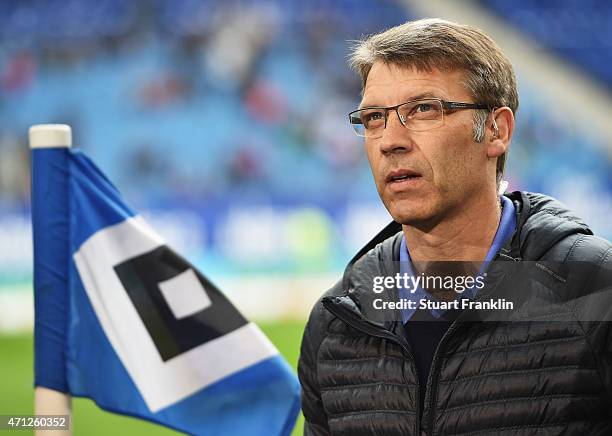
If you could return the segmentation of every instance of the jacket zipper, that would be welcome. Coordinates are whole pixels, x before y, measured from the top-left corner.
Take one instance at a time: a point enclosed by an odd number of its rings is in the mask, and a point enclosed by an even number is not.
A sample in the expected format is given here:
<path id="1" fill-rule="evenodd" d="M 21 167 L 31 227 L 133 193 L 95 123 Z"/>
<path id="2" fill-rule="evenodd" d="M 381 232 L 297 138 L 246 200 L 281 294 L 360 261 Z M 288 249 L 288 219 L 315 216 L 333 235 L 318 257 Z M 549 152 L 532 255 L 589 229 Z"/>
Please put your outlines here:
<path id="1" fill-rule="evenodd" d="M 434 436 L 435 413 L 437 389 L 438 361 L 440 360 L 439 355 L 443 346 L 450 336 L 459 326 L 459 321 L 463 313 L 461 313 L 453 322 L 449 328 L 445 333 L 438 344 L 435 351 L 426 386 L 426 400 L 428 399 L 427 394 L 429 389 L 431 390 L 429 398 L 429 418 L 428 422 L 429 424 L 428 428 L 430 436 Z M 516 262 L 520 261 L 520 259 L 505 255 L 506 258 L 509 258 Z M 491 261 L 497 261 L 501 256 L 499 254 Z M 478 301 L 478 297 L 473 300 Z"/>
<path id="2" fill-rule="evenodd" d="M 368 323 L 341 307 L 334 305 L 330 299 L 323 299 L 323 303 L 324 307 L 337 317 L 355 329 L 372 336 L 390 340 L 400 346 L 410 359 L 410 364 L 416 376 L 416 399 L 415 435 L 419 435 L 421 422 L 420 413 L 420 388 L 419 380 L 420 380 L 413 353 L 408 342 L 387 330 L 380 328 Z"/>
<path id="3" fill-rule="evenodd" d="M 440 351 L 446 339 L 457 329 L 458 323 L 458 319 L 456 319 L 445 333 L 438 344 L 435 351 L 426 387 L 426 393 L 425 400 L 429 399 L 429 424 L 427 429 L 428 433 L 424 428 L 422 432 L 434 436 L 435 411 L 437 390 L 437 380 L 438 364 Z M 430 394 L 428 399 L 427 393 Z"/>

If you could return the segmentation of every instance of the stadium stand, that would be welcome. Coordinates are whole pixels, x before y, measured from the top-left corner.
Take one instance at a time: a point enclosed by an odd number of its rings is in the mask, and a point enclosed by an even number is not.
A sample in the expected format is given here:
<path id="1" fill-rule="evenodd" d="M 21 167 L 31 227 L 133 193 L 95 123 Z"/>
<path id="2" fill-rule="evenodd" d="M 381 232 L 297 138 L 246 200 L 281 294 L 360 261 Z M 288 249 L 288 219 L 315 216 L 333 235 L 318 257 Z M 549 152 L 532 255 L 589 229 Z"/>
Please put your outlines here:
<path id="1" fill-rule="evenodd" d="M 373 8 L 354 1 L 234 1 L 222 2 L 185 0 L 122 2 L 117 0 L 55 1 L 6 1 L 0 3 L 0 126 L 0 217 L 26 216 L 29 205 L 28 156 L 25 135 L 30 124 L 46 122 L 71 123 L 78 147 L 85 149 L 137 208 L 155 211 L 175 210 L 189 215 L 190 229 L 181 231 L 175 218 L 167 218 L 168 231 L 192 248 L 198 257 L 228 270 L 240 268 L 295 270 L 312 261 L 313 269 L 339 269 L 354 248 L 370 235 L 353 223 L 360 220 L 373 230 L 387 218 L 378 201 L 361 145 L 346 121 L 346 115 L 358 102 L 360 84 L 345 62 L 350 39 L 414 18 L 404 5 L 388 0 L 377 2 Z M 539 100 L 536 92 L 522 85 L 518 127 L 509 162 L 508 177 L 511 188 L 541 191 L 588 192 L 583 207 L 593 209 L 602 198 L 612 199 L 611 162 L 587 133 L 565 125 L 549 115 L 546 102 Z M 612 63 L 590 62 L 593 50 L 610 52 L 609 26 L 598 26 L 594 33 L 587 22 L 604 23 L 612 9 L 597 1 L 582 2 L 563 0 L 563 8 L 528 0 L 513 2 L 510 11 L 503 1 L 481 1 L 514 24 L 612 84 Z M 260 234 L 275 237 L 270 257 L 249 256 L 261 249 L 264 235 L 237 249 L 241 229 L 251 221 L 272 230 Z M 282 234 L 297 234 L 291 226 L 310 225 L 325 235 L 314 249 L 311 240 L 298 237 L 286 244 L 278 234 L 278 222 L 285 226 Z M 601 220 L 597 231 L 610 238 L 612 225 Z M 569 19 L 579 9 L 578 22 Z"/>

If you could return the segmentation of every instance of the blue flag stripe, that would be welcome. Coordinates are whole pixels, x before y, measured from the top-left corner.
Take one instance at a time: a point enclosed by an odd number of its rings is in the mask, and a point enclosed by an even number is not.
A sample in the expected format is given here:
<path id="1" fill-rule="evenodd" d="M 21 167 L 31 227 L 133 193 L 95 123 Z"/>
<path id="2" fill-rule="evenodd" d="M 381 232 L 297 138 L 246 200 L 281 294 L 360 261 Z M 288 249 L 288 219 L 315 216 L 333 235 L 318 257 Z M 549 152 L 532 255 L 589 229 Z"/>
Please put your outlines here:
<path id="1" fill-rule="evenodd" d="M 68 297 L 68 269 L 70 256 L 68 239 L 69 231 L 68 203 L 69 155 L 65 148 L 47 148 L 34 150 L 32 162 L 32 207 L 34 258 L 35 316 L 35 384 L 62 392 L 68 392 L 68 385 L 64 363 L 65 359 Z"/>

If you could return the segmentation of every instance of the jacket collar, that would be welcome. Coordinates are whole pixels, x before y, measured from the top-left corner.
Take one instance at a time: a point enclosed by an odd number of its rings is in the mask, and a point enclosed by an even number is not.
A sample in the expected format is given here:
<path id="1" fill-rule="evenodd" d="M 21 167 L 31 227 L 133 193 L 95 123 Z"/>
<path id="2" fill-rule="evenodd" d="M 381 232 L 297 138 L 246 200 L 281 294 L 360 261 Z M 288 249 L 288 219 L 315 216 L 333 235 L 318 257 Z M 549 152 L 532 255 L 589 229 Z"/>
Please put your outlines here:
<path id="1" fill-rule="evenodd" d="M 566 208 L 563 204 L 551 197 L 541 194 L 519 191 L 504 194 L 514 203 L 516 216 L 516 228 L 514 233 L 501 249 L 494 260 L 537 260 L 556 243 L 569 235 L 577 233 L 593 234 L 591 230 L 585 223 Z M 371 300 L 373 280 L 375 276 L 392 276 L 399 271 L 398 264 L 402 233 L 402 225 L 393 221 L 384 228 L 353 257 L 345 269 L 342 281 L 342 295 L 335 298 L 335 304 L 340 304 L 358 316 L 363 318 L 360 308 L 363 302 Z M 381 320 L 367 320 L 371 323 L 389 328 L 396 322 L 390 318 Z"/>

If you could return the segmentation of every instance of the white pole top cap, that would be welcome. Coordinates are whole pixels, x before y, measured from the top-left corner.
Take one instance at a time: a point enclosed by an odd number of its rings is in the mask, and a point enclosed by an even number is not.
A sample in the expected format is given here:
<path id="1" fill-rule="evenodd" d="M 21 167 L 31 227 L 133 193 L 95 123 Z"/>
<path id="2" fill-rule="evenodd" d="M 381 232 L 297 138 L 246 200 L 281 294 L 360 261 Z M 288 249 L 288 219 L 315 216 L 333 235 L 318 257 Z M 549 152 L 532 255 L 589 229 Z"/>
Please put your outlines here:
<path id="1" fill-rule="evenodd" d="M 71 126 L 64 124 L 41 124 L 30 127 L 29 132 L 29 136 L 30 148 L 41 148 L 60 147 L 69 148 L 72 144 L 72 137 Z"/>

